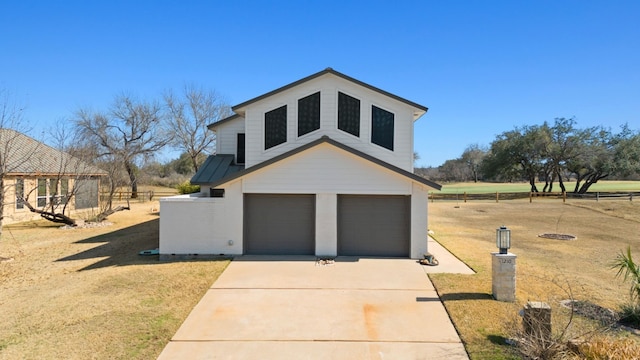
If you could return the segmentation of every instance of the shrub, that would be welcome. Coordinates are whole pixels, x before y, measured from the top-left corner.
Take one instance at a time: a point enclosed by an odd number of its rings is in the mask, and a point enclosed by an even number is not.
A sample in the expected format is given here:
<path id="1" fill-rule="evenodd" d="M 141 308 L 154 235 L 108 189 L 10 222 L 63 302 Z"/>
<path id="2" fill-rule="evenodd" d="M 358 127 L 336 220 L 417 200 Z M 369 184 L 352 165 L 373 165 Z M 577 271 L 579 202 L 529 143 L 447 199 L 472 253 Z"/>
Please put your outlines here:
<path id="1" fill-rule="evenodd" d="M 584 359 L 602 360 L 625 360 L 638 359 L 640 352 L 640 346 L 639 344 L 630 339 L 616 340 L 602 337 L 604 338 L 593 339 L 578 346 L 579 356 Z"/>
<path id="2" fill-rule="evenodd" d="M 188 194 L 200 192 L 200 185 L 196 185 L 192 184 L 188 181 L 185 181 L 176 187 L 179 193 L 182 194 Z"/>
<path id="3" fill-rule="evenodd" d="M 626 252 L 620 252 L 612 264 L 611 267 L 618 270 L 616 276 L 617 277 L 623 276 L 623 281 L 627 281 L 631 283 L 630 288 L 630 298 L 628 302 L 622 305 L 621 320 L 623 322 L 636 327 L 640 327 L 640 266 L 633 261 L 630 246 L 628 246 Z"/>

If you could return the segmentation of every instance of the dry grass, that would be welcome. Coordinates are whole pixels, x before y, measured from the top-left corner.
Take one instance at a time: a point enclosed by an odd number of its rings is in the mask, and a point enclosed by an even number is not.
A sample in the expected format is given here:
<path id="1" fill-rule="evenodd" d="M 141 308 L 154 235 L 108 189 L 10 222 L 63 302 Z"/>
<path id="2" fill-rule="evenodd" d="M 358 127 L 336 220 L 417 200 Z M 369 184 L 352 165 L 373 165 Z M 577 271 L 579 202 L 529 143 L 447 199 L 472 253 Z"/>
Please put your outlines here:
<path id="1" fill-rule="evenodd" d="M 147 359 L 157 357 L 193 307 L 226 266 L 228 261 L 157 262 L 157 256 L 143 257 L 138 255 L 139 251 L 158 247 L 158 214 L 150 211 L 158 206 L 157 202 L 131 203 L 132 210 L 117 213 L 108 218 L 114 225 L 92 229 L 61 229 L 57 226 L 43 221 L 18 224 L 5 227 L 0 244 L 0 255 L 15 259 L 0 265 L 0 359 L 88 359 L 92 358 Z"/>
<path id="2" fill-rule="evenodd" d="M 517 358 L 503 341 L 511 336 L 520 319 L 516 314 L 528 300 L 548 302 L 553 307 L 554 327 L 558 331 L 567 318 L 567 311 L 560 308 L 558 302 L 571 296 L 578 300 L 587 300 L 601 306 L 618 309 L 620 304 L 628 298 L 628 286 L 614 277 L 616 271 L 610 270 L 610 264 L 618 252 L 630 245 L 633 254 L 640 254 L 640 203 L 619 201 L 569 201 L 565 204 L 558 200 L 541 200 L 532 203 L 521 201 L 456 203 L 448 202 L 430 203 L 430 229 L 434 230 L 436 239 L 477 271 L 476 275 L 433 274 L 432 279 L 473 359 Z M 491 300 L 491 252 L 495 252 L 495 228 L 506 224 L 512 231 L 513 247 L 511 251 L 517 255 L 517 303 L 505 303 Z M 593 330 L 596 325 L 592 322 L 577 318 L 570 330 L 570 337 Z M 566 241 L 539 238 L 540 233 L 562 233 L 576 235 L 578 240 Z M 619 333 L 610 336 L 626 336 Z"/>

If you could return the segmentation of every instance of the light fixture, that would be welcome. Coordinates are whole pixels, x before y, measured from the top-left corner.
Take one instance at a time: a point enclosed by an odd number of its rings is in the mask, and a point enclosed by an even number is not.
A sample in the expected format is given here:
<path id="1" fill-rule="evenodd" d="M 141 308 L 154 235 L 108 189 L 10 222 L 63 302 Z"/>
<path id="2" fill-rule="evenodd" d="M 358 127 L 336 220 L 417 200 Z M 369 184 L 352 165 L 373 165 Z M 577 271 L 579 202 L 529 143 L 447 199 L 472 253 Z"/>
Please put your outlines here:
<path id="1" fill-rule="evenodd" d="M 502 226 L 496 230 L 496 245 L 499 249 L 499 254 L 507 254 L 508 250 L 511 246 L 511 236 L 510 231 L 506 226 Z"/>

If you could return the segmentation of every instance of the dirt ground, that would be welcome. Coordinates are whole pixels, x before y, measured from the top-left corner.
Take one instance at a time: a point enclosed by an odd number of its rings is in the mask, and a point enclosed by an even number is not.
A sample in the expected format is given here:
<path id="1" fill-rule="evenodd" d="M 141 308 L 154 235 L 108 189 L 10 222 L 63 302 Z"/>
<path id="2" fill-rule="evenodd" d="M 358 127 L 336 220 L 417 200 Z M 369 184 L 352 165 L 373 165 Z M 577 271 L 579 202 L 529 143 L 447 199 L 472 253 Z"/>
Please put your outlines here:
<path id="1" fill-rule="evenodd" d="M 192 308 L 227 265 L 227 261 L 158 262 L 158 256 L 139 256 L 139 251 L 158 248 L 158 201 L 131 204 L 131 211 L 118 212 L 109 218 L 111 225 L 93 228 L 61 229 L 59 225 L 41 221 L 17 224 L 5 227 L 0 242 L 0 256 L 14 260 L 0 264 L 0 359 L 102 359 L 106 358 L 147 359 L 156 358 Z"/>

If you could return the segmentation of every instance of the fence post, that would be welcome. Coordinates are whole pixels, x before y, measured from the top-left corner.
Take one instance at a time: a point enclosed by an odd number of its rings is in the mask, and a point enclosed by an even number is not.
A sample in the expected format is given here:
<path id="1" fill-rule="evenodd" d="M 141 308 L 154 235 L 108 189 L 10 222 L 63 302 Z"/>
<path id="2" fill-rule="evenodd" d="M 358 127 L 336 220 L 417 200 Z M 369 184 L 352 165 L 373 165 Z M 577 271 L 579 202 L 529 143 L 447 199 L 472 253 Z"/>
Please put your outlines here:
<path id="1" fill-rule="evenodd" d="M 496 203 L 500 202 L 499 201 L 499 194 L 496 190 Z"/>
<path id="2" fill-rule="evenodd" d="M 633 200 L 633 193 L 630 193 L 629 196 L 629 201 L 632 202 Z"/>
<path id="3" fill-rule="evenodd" d="M 464 203 L 468 202 L 467 201 L 467 194 L 466 190 L 463 194 Z"/>
<path id="4" fill-rule="evenodd" d="M 530 203 L 532 203 L 533 195 L 533 193 L 531 192 L 529 192 L 529 197 Z"/>
<path id="5" fill-rule="evenodd" d="M 598 203 L 599 199 L 599 192 L 596 192 L 596 200 Z"/>
<path id="6" fill-rule="evenodd" d="M 563 191 L 562 194 L 563 199 L 563 203 L 566 203 L 566 191 Z"/>

